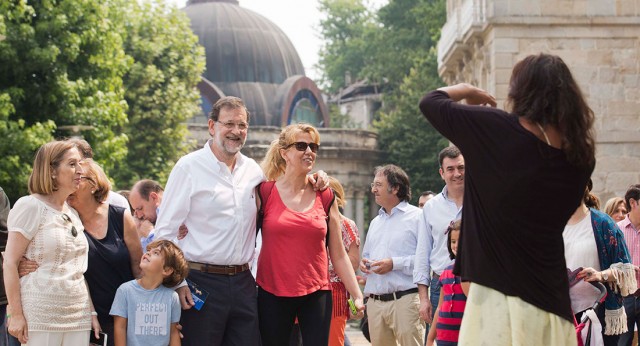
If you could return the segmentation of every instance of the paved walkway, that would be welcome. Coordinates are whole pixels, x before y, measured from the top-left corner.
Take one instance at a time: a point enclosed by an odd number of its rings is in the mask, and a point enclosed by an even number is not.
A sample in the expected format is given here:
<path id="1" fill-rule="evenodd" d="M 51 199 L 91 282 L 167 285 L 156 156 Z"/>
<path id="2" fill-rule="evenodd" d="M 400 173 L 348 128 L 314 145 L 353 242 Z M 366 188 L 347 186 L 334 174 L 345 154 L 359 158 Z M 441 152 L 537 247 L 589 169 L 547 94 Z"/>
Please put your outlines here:
<path id="1" fill-rule="evenodd" d="M 367 346 L 371 345 L 369 341 L 365 338 L 363 334 L 359 328 L 352 326 L 348 323 L 347 324 L 346 329 L 346 333 L 350 341 L 352 346 Z"/>

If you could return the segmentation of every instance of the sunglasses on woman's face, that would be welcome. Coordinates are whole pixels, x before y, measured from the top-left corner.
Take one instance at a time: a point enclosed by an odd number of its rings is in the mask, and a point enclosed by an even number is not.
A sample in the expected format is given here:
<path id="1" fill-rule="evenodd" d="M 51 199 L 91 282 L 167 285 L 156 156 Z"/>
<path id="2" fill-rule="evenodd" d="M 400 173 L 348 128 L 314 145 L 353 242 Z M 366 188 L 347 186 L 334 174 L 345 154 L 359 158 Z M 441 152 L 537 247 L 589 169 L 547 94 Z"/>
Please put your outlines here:
<path id="1" fill-rule="evenodd" d="M 77 237 L 78 233 L 77 230 L 73 224 L 71 218 L 66 214 L 62 214 L 62 219 L 67 223 L 71 224 L 71 233 L 73 237 Z"/>
<path id="2" fill-rule="evenodd" d="M 319 148 L 319 144 L 313 143 L 299 142 L 295 142 L 287 146 L 287 149 L 293 146 L 294 146 L 296 150 L 304 152 L 308 149 L 306 148 L 310 148 L 313 153 L 317 152 Z"/>

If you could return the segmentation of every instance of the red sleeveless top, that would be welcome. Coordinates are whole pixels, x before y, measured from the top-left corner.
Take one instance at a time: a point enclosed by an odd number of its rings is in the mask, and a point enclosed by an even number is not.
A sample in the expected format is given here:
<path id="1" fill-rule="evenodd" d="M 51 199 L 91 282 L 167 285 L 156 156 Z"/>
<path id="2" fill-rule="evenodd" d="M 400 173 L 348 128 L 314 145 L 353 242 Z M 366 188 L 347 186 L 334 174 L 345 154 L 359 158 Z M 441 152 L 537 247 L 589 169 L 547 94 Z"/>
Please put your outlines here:
<path id="1" fill-rule="evenodd" d="M 328 194 L 323 198 L 333 198 L 333 193 L 330 188 L 322 192 L 317 192 L 315 202 L 309 210 L 302 212 L 298 212 L 287 208 L 281 199 L 276 186 L 264 186 L 270 183 L 263 183 L 261 189 L 272 189 L 266 200 L 262 200 L 264 213 L 262 228 L 262 248 L 259 256 L 256 282 L 261 288 L 274 295 L 285 297 L 297 297 L 309 294 L 319 290 L 329 290 L 328 259 L 326 247 L 327 223 L 327 215 L 323 206 L 322 194 Z"/>

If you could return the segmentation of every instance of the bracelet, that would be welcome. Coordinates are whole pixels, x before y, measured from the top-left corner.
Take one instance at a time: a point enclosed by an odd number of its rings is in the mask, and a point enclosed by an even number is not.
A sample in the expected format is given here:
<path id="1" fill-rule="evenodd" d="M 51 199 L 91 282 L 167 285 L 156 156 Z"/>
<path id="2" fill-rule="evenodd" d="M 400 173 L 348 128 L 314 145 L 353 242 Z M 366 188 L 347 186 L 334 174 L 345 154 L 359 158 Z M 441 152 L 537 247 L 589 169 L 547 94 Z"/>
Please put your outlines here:
<path id="1" fill-rule="evenodd" d="M 98 315 L 96 311 L 92 311 L 91 314 L 91 316 L 97 316 Z"/>

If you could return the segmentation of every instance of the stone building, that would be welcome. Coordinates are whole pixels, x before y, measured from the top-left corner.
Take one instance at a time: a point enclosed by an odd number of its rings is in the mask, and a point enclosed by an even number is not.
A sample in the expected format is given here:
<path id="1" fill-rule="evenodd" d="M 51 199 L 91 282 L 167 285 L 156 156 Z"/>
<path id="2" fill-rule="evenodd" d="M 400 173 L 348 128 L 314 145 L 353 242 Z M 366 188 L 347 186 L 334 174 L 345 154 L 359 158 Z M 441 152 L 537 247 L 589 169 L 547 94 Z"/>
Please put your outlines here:
<path id="1" fill-rule="evenodd" d="M 558 55 L 569 65 L 596 116 L 597 146 L 597 164 L 593 175 L 594 191 L 603 201 L 613 196 L 622 196 L 630 184 L 640 182 L 640 0 L 447 0 L 447 17 L 438 46 L 438 62 L 439 74 L 447 84 L 468 82 L 492 92 L 499 100 L 499 107 L 503 106 L 507 95 L 511 69 L 515 63 L 530 54 L 547 53 Z"/>
<path id="2" fill-rule="evenodd" d="M 329 117 L 326 105 L 319 89 L 313 80 L 305 76 L 304 68 L 297 52 L 288 38 L 277 25 L 257 13 L 241 7 L 237 0 L 190 0 L 183 10 L 191 20 L 191 27 L 205 49 L 206 69 L 199 87 L 202 103 L 202 112 L 189 121 L 188 128 L 199 149 L 210 137 L 207 126 L 207 115 L 216 101 L 222 96 L 236 96 L 243 99 L 250 113 L 250 129 L 243 153 L 260 162 L 266 153 L 268 146 L 278 135 L 282 126 L 299 122 L 307 122 L 317 127 L 321 135 L 321 145 L 315 169 L 322 169 L 339 180 L 345 188 L 347 203 L 345 215 L 354 220 L 360 229 L 364 230 L 370 214 L 376 208 L 370 195 L 369 185 L 373 178 L 373 170 L 383 155 L 377 148 L 377 137 L 375 133 L 362 130 L 336 129 L 329 128 Z"/>

